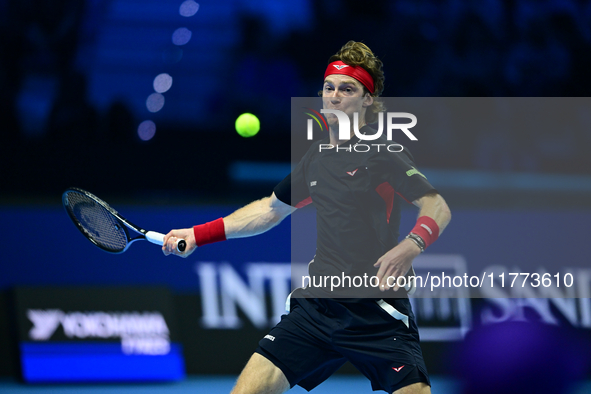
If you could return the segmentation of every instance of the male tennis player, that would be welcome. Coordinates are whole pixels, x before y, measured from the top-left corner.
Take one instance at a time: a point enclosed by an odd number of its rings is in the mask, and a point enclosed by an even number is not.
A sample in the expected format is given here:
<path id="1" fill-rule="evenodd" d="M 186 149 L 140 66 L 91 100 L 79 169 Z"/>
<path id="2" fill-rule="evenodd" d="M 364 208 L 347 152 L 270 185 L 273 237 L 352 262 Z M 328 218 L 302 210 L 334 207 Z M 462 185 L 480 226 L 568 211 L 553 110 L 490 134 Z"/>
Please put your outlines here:
<path id="1" fill-rule="evenodd" d="M 340 140 L 338 133 L 339 118 L 328 114 L 329 137 L 313 145 L 291 174 L 276 186 L 271 196 L 254 202 L 223 218 L 187 229 L 170 231 L 164 238 L 163 254 L 179 254 L 174 246 L 178 237 L 187 241 L 186 256 L 205 244 L 233 238 L 253 236 L 270 230 L 298 208 L 313 202 L 317 212 L 317 250 L 313 261 L 309 266 L 310 278 L 349 275 L 377 276 L 377 280 L 358 293 L 348 293 L 344 287 L 338 297 L 330 297 L 332 288 L 310 286 L 295 291 L 290 298 L 290 311 L 263 339 L 240 375 L 232 393 L 283 393 L 297 384 L 308 390 L 314 389 L 348 360 L 371 381 L 372 388 L 390 393 L 430 393 L 430 382 L 421 351 L 417 327 L 406 292 L 392 280 L 407 274 L 415 257 L 437 239 L 450 220 L 451 214 L 444 200 L 416 168 L 408 151 L 353 153 L 335 149 L 360 143 L 352 130 L 348 141 Z M 321 94 L 324 107 L 345 112 L 352 126 L 357 111 L 360 133 L 375 134 L 366 124 L 374 122 L 383 108 L 377 98 L 382 93 L 384 80 L 381 62 L 365 44 L 350 41 L 329 59 Z M 401 204 L 405 199 L 421 209 L 416 225 L 402 242 L 398 243 Z"/>

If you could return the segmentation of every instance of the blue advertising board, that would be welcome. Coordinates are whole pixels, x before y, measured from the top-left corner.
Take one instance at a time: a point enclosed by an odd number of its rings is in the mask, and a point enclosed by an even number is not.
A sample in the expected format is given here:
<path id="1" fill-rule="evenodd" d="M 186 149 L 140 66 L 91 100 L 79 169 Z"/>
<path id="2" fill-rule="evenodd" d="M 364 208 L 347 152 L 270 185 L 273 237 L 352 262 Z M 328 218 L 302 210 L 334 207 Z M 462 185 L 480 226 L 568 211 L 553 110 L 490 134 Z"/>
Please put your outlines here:
<path id="1" fill-rule="evenodd" d="M 199 285 L 192 262 L 196 259 L 203 261 L 227 261 L 238 267 L 244 262 L 253 261 L 289 262 L 290 254 L 289 219 L 272 231 L 251 239 L 240 239 L 229 242 L 209 245 L 198 250 L 188 260 L 171 256 L 165 257 L 158 246 L 145 242 L 136 242 L 123 254 L 109 254 L 92 245 L 74 226 L 61 206 L 47 208 L 28 207 L 0 208 L 0 235 L 10 247 L 5 249 L 0 268 L 0 290 L 16 285 L 164 285 L 176 291 L 197 292 Z M 186 208 L 174 207 L 136 207 L 114 206 L 124 217 L 146 229 L 165 233 L 174 228 L 188 227 L 227 215 L 233 211 L 233 207 Z"/>
<path id="2" fill-rule="evenodd" d="M 44 287 L 18 287 L 13 290 L 13 296 L 20 355 L 22 376 L 27 383 L 103 382 L 126 381 L 173 381 L 185 378 L 185 367 L 175 314 L 173 297 L 167 288 L 159 287 Z"/>
<path id="3" fill-rule="evenodd" d="M 60 206 L 52 207 L 20 207 L 0 209 L 0 234 L 6 245 L 0 267 L 0 289 L 6 290 L 17 286 L 40 287 L 97 287 L 162 286 L 172 290 L 179 325 L 183 333 L 179 342 L 171 341 L 170 356 L 181 350 L 176 345 L 182 343 L 187 373 L 237 373 L 258 339 L 263 337 L 285 311 L 285 299 L 290 290 L 291 263 L 307 263 L 314 254 L 314 210 L 306 208 L 299 211 L 269 232 L 252 238 L 229 240 L 200 248 L 188 258 L 165 257 L 158 247 L 147 242 L 137 242 L 125 253 L 118 255 L 109 254 L 95 247 L 79 233 Z M 521 286 L 521 278 L 511 287 L 506 274 L 505 286 L 501 287 L 496 275 L 494 287 L 481 288 L 476 296 L 461 287 L 437 296 L 411 298 L 423 341 L 427 347 L 460 340 L 477 325 L 528 320 L 580 329 L 587 334 L 591 333 L 591 272 L 586 244 L 585 224 L 591 220 L 591 212 L 528 210 L 455 210 L 452 204 L 452 221 L 439 240 L 415 260 L 416 274 L 442 272 L 444 267 L 475 276 L 516 272 L 518 268 L 552 273 L 569 268 L 576 285 L 569 288 L 561 286 L 558 293 L 539 287 Z M 232 206 L 183 207 L 143 206 L 115 206 L 117 210 L 131 221 L 151 230 L 163 232 L 213 220 L 229 214 L 237 208 Z M 204 358 L 199 356 L 226 346 L 241 355 L 233 364 L 227 360 Z M 44 349 L 36 349 L 30 338 L 24 338 L 20 348 L 32 364 Z M 402 214 L 401 235 L 412 229 L 418 212 L 411 207 Z M 306 230 L 306 244 L 292 246 L 292 232 Z M 137 355 L 136 361 L 141 365 L 143 355 Z M 432 362 L 432 370 L 437 371 L 437 362 Z M 123 348 L 121 344 L 115 347 L 120 354 Z M 68 354 L 75 354 L 77 349 L 70 349 Z M 427 354 L 440 354 L 427 349 Z M 106 348 L 101 357 L 109 355 Z M 25 320 L 21 326 L 32 323 Z"/>
<path id="4" fill-rule="evenodd" d="M 290 217 L 272 230 L 259 236 L 213 244 L 200 248 L 187 259 L 163 255 L 158 246 L 145 242 L 136 243 L 125 253 L 118 255 L 109 254 L 97 248 L 85 239 L 72 224 L 60 206 L 47 208 L 29 207 L 0 208 L 0 235 L 5 243 L 0 271 L 0 290 L 20 285 L 164 285 L 177 292 L 194 293 L 199 291 L 200 285 L 195 268 L 196 262 L 222 262 L 235 268 L 239 274 L 244 275 L 246 263 L 261 262 L 287 264 L 291 262 L 306 263 L 313 257 L 315 227 L 313 210 L 305 209 L 298 213 L 297 226 L 306 229 L 308 242 L 292 249 Z M 553 273 L 563 267 L 589 268 L 589 259 L 585 247 L 587 234 L 584 224 L 591 220 L 591 212 L 558 211 L 454 210 L 452 205 L 453 219 L 439 240 L 425 254 L 448 254 L 461 255 L 467 262 L 468 272 L 477 274 L 486 267 L 505 266 L 510 270 L 513 265 L 533 271 L 543 268 Z M 147 229 L 163 232 L 213 220 L 231 213 L 236 207 L 123 207 L 117 208 L 125 217 Z M 401 234 L 411 229 L 416 219 L 416 209 L 403 210 Z"/>

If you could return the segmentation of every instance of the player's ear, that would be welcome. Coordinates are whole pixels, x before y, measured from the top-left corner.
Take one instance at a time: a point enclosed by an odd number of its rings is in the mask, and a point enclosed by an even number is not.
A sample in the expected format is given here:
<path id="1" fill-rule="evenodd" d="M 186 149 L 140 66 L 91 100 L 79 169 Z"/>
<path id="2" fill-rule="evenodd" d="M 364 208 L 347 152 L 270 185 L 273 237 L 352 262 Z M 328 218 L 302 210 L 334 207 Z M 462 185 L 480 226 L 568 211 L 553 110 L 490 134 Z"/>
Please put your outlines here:
<path id="1" fill-rule="evenodd" d="M 374 98 L 369 94 L 371 93 L 366 93 L 364 99 L 363 103 L 363 107 L 368 107 L 372 105 L 374 101 Z"/>

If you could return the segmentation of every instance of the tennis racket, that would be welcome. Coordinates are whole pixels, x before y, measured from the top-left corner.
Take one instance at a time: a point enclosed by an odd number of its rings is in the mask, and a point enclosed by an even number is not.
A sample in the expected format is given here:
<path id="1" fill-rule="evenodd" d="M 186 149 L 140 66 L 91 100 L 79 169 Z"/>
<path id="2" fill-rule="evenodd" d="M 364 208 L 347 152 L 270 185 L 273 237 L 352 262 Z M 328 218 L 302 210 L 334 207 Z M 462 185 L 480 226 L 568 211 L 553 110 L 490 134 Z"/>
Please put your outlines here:
<path id="1" fill-rule="evenodd" d="M 82 233 L 86 237 L 96 246 L 107 252 L 114 253 L 124 253 L 134 241 L 145 240 L 158 245 L 163 245 L 164 234 L 145 230 L 131 223 L 105 202 L 91 193 L 82 189 L 71 187 L 62 194 L 62 203 L 71 220 Z M 186 247 L 186 241 L 181 239 L 177 241 L 177 250 L 182 253 Z"/>

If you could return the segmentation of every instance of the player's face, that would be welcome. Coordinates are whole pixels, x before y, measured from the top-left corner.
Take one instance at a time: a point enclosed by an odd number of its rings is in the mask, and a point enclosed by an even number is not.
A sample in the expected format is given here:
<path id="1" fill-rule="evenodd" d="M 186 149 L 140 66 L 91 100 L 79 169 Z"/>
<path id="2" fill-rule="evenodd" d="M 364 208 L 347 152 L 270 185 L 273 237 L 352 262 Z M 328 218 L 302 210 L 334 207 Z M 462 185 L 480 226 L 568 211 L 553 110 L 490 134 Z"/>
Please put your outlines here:
<path id="1" fill-rule="evenodd" d="M 355 112 L 359 113 L 359 119 L 364 119 L 365 115 L 365 108 L 373 101 L 369 95 L 364 93 L 364 87 L 360 82 L 350 76 L 337 74 L 330 75 L 325 79 L 322 92 L 323 106 L 326 109 L 336 109 L 342 111 L 347 114 L 353 123 L 353 115 Z M 338 118 L 333 114 L 325 114 L 325 115 L 330 126 L 338 124 Z"/>

